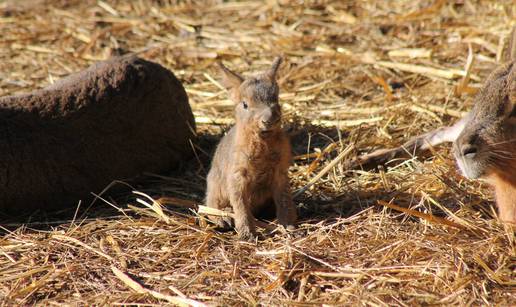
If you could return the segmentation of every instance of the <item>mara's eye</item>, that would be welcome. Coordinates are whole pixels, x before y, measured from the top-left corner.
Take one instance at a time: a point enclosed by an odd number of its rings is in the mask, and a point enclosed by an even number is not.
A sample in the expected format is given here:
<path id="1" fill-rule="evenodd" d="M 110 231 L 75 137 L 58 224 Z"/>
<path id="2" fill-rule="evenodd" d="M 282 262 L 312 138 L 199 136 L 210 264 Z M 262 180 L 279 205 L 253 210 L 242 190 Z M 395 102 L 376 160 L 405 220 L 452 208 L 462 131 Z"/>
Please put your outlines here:
<path id="1" fill-rule="evenodd" d="M 247 109 L 248 107 L 247 103 L 244 101 L 242 101 L 242 105 L 244 109 Z"/>

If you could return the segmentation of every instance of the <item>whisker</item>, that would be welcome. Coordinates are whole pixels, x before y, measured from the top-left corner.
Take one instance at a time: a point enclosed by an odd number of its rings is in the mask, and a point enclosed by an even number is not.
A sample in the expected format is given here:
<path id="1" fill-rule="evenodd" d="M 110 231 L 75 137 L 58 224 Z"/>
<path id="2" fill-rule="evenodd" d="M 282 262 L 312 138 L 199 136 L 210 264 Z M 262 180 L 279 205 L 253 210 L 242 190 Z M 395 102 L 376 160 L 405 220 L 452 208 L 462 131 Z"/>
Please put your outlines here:
<path id="1" fill-rule="evenodd" d="M 514 155 L 510 153 L 506 152 L 496 151 L 490 151 L 490 154 L 499 156 L 508 157 L 513 157 Z"/>
<path id="2" fill-rule="evenodd" d="M 513 152 L 505 150 L 497 149 L 491 149 L 492 152 L 504 153 L 509 154 L 513 154 Z"/>
<path id="3" fill-rule="evenodd" d="M 491 152 L 491 156 L 490 154 L 485 161 L 491 164 L 500 165 L 504 167 L 509 166 L 513 163 L 509 161 L 511 161 L 516 160 L 516 157 L 500 155 L 500 154 Z"/>
<path id="4" fill-rule="evenodd" d="M 516 157 L 509 157 L 501 155 L 495 154 L 493 154 L 493 156 L 504 160 L 516 160 Z"/>
<path id="5" fill-rule="evenodd" d="M 492 151 L 497 152 L 501 152 L 511 154 L 513 154 L 513 152 L 505 150 L 497 149 L 495 149 L 491 148 Z"/>
<path id="6" fill-rule="evenodd" d="M 506 155 L 511 157 L 515 155 L 514 153 L 507 151 L 497 150 L 490 148 L 487 149 L 478 151 L 477 154 L 478 155 L 482 155 L 487 153 L 487 155 L 494 153 L 497 153 L 501 155 Z"/>
<path id="7" fill-rule="evenodd" d="M 492 150 L 491 153 L 493 154 L 497 154 L 501 156 L 511 157 L 515 157 L 514 153 L 506 151 L 504 151 Z"/>
<path id="8" fill-rule="evenodd" d="M 495 143 L 489 145 L 492 146 L 496 146 L 505 144 L 509 143 L 516 142 L 516 138 L 508 140 Z"/>

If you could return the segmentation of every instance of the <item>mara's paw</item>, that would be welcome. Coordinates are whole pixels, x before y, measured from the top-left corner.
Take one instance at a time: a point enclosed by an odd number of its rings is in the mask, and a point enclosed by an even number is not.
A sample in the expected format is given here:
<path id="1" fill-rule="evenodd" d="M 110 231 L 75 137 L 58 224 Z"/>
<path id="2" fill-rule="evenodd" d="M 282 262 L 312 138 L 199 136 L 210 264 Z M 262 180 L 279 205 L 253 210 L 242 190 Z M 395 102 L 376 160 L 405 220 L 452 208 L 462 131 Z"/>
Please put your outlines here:
<path id="1" fill-rule="evenodd" d="M 239 231 L 237 230 L 239 240 L 244 241 L 250 242 L 254 242 L 255 241 L 257 237 L 256 237 L 255 233 L 247 230 L 243 231 Z"/>
<path id="2" fill-rule="evenodd" d="M 293 214 L 291 214 L 289 215 L 283 216 L 279 216 L 278 219 L 278 224 L 286 229 L 286 230 L 291 231 L 295 230 L 296 229 L 295 224 L 297 220 L 297 215 Z"/>
<path id="3" fill-rule="evenodd" d="M 293 225 L 296 223 L 298 217 L 296 207 L 292 204 L 279 208 L 278 209 L 276 213 L 278 222 L 279 224 L 284 226 L 285 228 L 294 227 Z"/>
<path id="4" fill-rule="evenodd" d="M 277 226 L 277 230 L 280 232 L 285 234 L 293 232 L 297 229 L 296 228 L 293 224 L 289 224 L 283 225 L 285 224 L 281 224 Z"/>
<path id="5" fill-rule="evenodd" d="M 240 221 L 236 220 L 236 230 L 238 234 L 239 239 L 241 240 L 248 241 L 254 241 L 256 238 L 255 227 L 253 218 L 248 220 Z"/>
<path id="6" fill-rule="evenodd" d="M 277 228 L 275 232 L 279 235 L 294 239 L 300 238 L 306 235 L 304 231 L 303 230 L 298 228 L 293 224 L 281 225 L 280 223 Z"/>
<path id="7" fill-rule="evenodd" d="M 296 229 L 295 225 L 291 224 L 287 225 L 286 224 L 285 228 L 288 232 L 292 232 L 296 230 Z"/>
<path id="8" fill-rule="evenodd" d="M 228 230 L 232 228 L 233 228 L 233 222 L 231 218 L 229 217 L 213 216 L 208 219 L 212 222 L 212 223 L 216 225 L 217 228 L 223 230 Z"/>

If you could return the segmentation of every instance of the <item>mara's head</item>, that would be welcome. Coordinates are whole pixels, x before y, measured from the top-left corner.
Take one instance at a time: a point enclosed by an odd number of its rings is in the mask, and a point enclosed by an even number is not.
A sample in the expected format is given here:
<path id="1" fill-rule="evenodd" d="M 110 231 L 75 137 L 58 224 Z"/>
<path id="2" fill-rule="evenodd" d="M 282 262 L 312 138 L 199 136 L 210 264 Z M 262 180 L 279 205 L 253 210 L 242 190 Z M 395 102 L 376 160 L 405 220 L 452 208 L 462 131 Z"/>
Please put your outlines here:
<path id="1" fill-rule="evenodd" d="M 495 70 L 487 79 L 485 83 L 475 98 L 473 108 L 469 114 L 464 129 L 455 142 L 453 148 L 454 154 L 458 165 L 463 175 L 471 179 L 482 178 L 488 178 L 493 175 L 512 178 L 516 172 L 516 60 L 512 54 L 507 58 L 508 62 Z"/>
<path id="2" fill-rule="evenodd" d="M 223 64 L 219 63 L 223 74 L 223 85 L 228 89 L 231 100 L 235 102 L 236 118 L 237 125 L 256 132 L 264 137 L 269 135 L 273 132 L 281 129 L 281 110 L 278 99 L 279 89 L 276 79 L 277 72 L 282 60 L 281 57 L 276 57 L 271 66 L 267 71 L 251 77 L 245 78 L 227 68 Z"/>

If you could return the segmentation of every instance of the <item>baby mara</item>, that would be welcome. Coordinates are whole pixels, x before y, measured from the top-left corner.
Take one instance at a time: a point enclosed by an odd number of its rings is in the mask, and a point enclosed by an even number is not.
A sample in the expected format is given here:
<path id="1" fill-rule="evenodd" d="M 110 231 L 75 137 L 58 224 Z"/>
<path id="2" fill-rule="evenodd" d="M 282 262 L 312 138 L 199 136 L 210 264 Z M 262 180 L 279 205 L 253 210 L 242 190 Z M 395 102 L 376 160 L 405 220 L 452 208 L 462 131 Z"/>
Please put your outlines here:
<path id="1" fill-rule="evenodd" d="M 289 185 L 288 170 L 291 160 L 291 149 L 289 141 L 281 126 L 281 110 L 278 99 L 279 88 L 276 79 L 276 75 L 282 59 L 278 56 L 267 71 L 252 77 L 245 78 L 227 68 L 223 64 L 219 64 L 223 74 L 223 85 L 227 88 L 230 98 L 235 104 L 236 123 L 222 139 L 216 150 L 207 179 L 206 206 L 227 211 L 232 208 L 234 215 L 234 223 L 240 239 L 251 240 L 255 238 L 255 215 L 269 205 L 274 204 L 278 223 L 292 230 L 297 217 L 296 209 L 293 203 Z M 232 225 L 232 219 L 213 216 L 212 220 L 222 229 Z"/>

